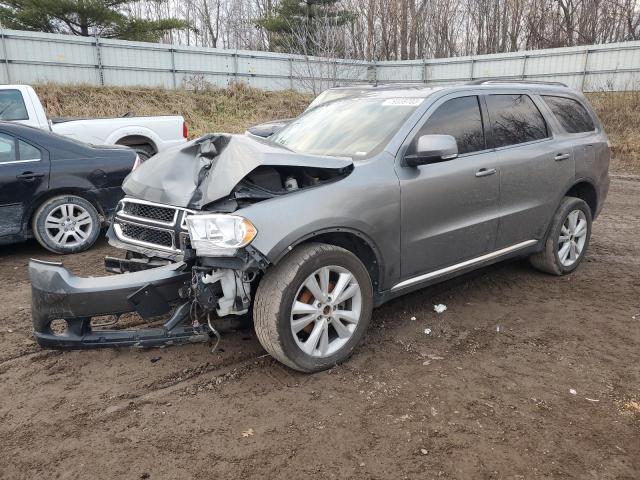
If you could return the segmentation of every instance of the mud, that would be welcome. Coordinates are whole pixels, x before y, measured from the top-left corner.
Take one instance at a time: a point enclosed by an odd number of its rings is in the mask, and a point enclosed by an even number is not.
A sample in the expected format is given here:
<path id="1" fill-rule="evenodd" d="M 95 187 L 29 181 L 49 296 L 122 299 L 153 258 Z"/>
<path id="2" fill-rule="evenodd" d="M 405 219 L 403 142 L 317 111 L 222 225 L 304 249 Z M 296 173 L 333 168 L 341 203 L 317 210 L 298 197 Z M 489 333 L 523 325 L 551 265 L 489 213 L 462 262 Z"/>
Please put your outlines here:
<path id="1" fill-rule="evenodd" d="M 368 337 L 349 362 L 323 373 L 308 376 L 289 370 L 266 356 L 251 330 L 226 332 L 217 352 L 203 344 L 142 351 L 131 349 L 61 353 L 39 349 L 30 336 L 30 294 L 26 268 L 29 257 L 56 259 L 32 243 L 0 247 L 0 479 L 60 478 L 65 479 L 353 478 L 380 479 L 527 479 L 531 478 L 640 479 L 640 180 L 615 178 L 605 210 L 595 224 L 590 250 L 579 270 L 569 277 L 551 277 L 532 270 L 524 260 L 509 261 L 394 301 L 376 310 Z M 64 258 L 65 266 L 84 275 L 103 275 L 102 257 L 116 252 L 102 242 L 92 251 Z M 441 303 L 449 308 L 438 315 L 432 306 Z"/>

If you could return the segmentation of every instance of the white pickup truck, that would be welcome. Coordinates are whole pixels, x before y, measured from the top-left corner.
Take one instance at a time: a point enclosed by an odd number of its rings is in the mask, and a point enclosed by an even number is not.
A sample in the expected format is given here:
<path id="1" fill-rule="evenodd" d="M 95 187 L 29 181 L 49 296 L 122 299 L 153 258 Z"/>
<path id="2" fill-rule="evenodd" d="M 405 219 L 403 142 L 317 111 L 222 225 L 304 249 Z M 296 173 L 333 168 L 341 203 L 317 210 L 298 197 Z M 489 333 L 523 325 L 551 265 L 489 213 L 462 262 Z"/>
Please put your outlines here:
<path id="1" fill-rule="evenodd" d="M 87 143 L 104 145 L 113 144 L 125 145 L 135 149 L 142 161 L 167 147 L 185 142 L 188 134 L 187 127 L 182 116 L 148 116 L 143 117 L 125 116 L 118 118 L 99 118 L 95 119 L 69 118 L 48 119 L 44 109 L 34 89 L 27 85 L 0 85 L 0 120 L 15 122 L 51 131 Z"/>

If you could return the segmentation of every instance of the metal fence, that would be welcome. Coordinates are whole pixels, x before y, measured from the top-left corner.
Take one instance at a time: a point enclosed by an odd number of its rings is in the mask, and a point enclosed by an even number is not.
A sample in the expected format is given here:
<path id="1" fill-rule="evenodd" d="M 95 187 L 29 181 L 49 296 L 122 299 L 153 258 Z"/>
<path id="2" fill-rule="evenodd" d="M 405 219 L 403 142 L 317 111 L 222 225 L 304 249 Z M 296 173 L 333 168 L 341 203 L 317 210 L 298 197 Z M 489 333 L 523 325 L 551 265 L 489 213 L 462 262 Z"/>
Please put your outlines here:
<path id="1" fill-rule="evenodd" d="M 222 87 L 238 81 L 267 90 L 321 90 L 329 86 L 363 82 L 416 82 L 437 83 L 488 78 L 561 81 L 575 88 L 587 91 L 602 90 L 635 90 L 640 82 L 640 41 L 477 56 L 422 60 L 371 62 L 314 58 L 276 53 L 157 44 L 8 30 L 0 30 L 0 83 L 37 83 L 46 82 L 125 86 L 156 86 L 171 88 L 207 83 Z"/>

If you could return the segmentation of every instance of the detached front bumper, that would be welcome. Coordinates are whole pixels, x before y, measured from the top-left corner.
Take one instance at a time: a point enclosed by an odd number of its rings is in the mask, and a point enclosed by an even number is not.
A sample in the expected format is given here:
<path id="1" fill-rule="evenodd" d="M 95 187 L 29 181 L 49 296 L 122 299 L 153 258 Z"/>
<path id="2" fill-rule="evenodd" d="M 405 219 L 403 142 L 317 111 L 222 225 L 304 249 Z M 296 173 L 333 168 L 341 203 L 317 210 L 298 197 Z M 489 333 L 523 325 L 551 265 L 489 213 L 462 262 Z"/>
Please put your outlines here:
<path id="1" fill-rule="evenodd" d="M 73 275 L 59 263 L 31 260 L 29 264 L 29 271 L 32 287 L 32 316 L 34 336 L 40 345 L 53 348 L 70 349 L 127 346 L 138 346 L 147 347 L 206 340 L 209 335 L 195 333 L 191 325 L 183 323 L 189 318 L 189 302 L 180 298 L 181 289 L 189 285 L 192 277 L 191 269 L 181 262 L 137 272 L 94 278 L 84 278 Z M 171 317 L 162 327 L 133 330 L 114 330 L 92 329 L 91 318 L 135 312 L 145 319 L 168 313 L 175 304 L 179 304 Z M 68 326 L 61 335 L 53 331 L 51 325 L 54 320 L 64 320 Z"/>

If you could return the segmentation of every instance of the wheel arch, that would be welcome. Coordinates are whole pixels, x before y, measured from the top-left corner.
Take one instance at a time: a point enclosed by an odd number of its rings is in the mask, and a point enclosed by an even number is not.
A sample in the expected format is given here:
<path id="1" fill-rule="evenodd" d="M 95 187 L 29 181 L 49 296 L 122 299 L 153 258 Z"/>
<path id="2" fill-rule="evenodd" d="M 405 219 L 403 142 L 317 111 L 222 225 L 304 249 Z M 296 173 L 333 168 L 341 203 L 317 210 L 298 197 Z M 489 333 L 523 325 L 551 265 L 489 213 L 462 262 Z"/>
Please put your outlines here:
<path id="1" fill-rule="evenodd" d="M 563 195 L 559 198 L 554 214 L 562 203 L 563 199 L 567 197 L 574 197 L 583 200 L 588 205 L 592 215 L 592 218 L 595 219 L 595 215 L 597 211 L 598 203 L 598 194 L 594 182 L 588 178 L 579 178 L 572 183 L 570 187 L 568 187 Z M 547 222 L 544 232 L 544 235 L 538 245 L 537 250 L 541 251 L 544 247 L 544 241 L 547 237 L 552 225 L 553 214 Z"/>
<path id="2" fill-rule="evenodd" d="M 369 273 L 371 279 L 374 292 L 380 291 L 380 283 L 383 277 L 383 273 L 384 264 L 381 258 L 379 250 L 371 239 L 363 233 L 355 229 L 338 227 L 319 230 L 301 237 L 293 242 L 283 251 L 274 257 L 273 263 L 276 264 L 282 260 L 289 252 L 298 246 L 307 243 L 323 243 L 340 247 L 349 251 L 355 255 L 363 264 Z"/>
<path id="3" fill-rule="evenodd" d="M 134 134 L 124 136 L 113 142 L 118 145 L 122 145 L 130 147 L 141 145 L 146 145 L 150 146 L 153 150 L 154 154 L 158 152 L 158 148 L 156 142 L 148 136 L 142 135 L 132 135 Z"/>
<path id="4" fill-rule="evenodd" d="M 595 218 L 598 207 L 598 192 L 594 184 L 590 179 L 583 178 L 576 181 L 567 191 L 563 197 L 569 196 L 579 198 L 587 203 L 591 211 L 592 217 Z"/>

